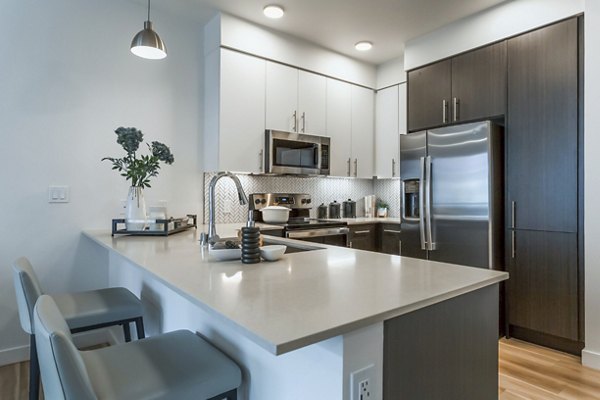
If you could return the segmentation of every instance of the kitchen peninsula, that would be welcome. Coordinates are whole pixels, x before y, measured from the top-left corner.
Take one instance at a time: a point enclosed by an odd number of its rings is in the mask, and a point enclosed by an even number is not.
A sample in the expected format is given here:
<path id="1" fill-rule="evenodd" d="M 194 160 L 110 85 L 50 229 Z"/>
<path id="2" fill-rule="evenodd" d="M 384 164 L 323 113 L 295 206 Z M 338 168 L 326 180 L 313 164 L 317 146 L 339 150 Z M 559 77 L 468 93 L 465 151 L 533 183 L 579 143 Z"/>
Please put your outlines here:
<path id="1" fill-rule="evenodd" d="M 288 254 L 278 261 L 246 266 L 239 261 L 217 262 L 197 243 L 204 226 L 197 230 L 164 237 L 112 237 L 108 231 L 86 231 L 84 235 L 105 249 L 110 286 L 124 286 L 139 296 L 144 304 L 147 329 L 150 334 L 184 328 L 197 331 L 239 363 L 245 373 L 239 399 L 351 399 L 358 382 L 368 380 L 371 399 L 424 398 L 495 398 L 497 394 L 498 283 L 508 278 L 507 273 L 400 257 L 278 238 L 273 240 L 311 250 Z M 239 224 L 218 225 L 220 236 L 232 236 Z"/>

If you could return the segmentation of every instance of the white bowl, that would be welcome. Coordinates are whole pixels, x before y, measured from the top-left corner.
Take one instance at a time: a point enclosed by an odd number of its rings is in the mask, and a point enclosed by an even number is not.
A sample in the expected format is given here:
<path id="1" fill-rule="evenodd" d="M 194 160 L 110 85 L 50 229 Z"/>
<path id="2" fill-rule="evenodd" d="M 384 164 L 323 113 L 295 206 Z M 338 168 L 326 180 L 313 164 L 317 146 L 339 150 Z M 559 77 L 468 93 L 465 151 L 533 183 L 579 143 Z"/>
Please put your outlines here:
<path id="1" fill-rule="evenodd" d="M 262 258 L 268 261 L 275 261 L 280 259 L 284 254 L 286 250 L 287 246 L 283 245 L 269 245 L 260 247 L 260 254 Z"/>
<path id="2" fill-rule="evenodd" d="M 271 223 L 284 223 L 288 221 L 289 217 L 290 209 L 286 207 L 280 206 L 268 206 L 259 210 L 262 212 L 262 218 L 264 222 Z"/>
<path id="3" fill-rule="evenodd" d="M 240 260 L 241 258 L 241 248 L 236 249 L 210 249 L 209 252 L 217 261 Z"/>

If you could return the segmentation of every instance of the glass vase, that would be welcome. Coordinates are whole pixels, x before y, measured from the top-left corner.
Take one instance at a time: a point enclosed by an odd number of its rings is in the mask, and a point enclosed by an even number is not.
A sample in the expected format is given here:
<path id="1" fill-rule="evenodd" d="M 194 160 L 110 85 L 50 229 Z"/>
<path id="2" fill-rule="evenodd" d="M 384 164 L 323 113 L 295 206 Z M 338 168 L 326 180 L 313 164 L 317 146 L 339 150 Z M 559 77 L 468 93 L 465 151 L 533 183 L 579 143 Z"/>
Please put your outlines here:
<path id="1" fill-rule="evenodd" d="M 129 231 L 140 231 L 145 229 L 147 225 L 147 219 L 146 206 L 142 187 L 136 186 L 131 186 L 129 189 L 126 205 L 125 217 L 126 229 Z"/>

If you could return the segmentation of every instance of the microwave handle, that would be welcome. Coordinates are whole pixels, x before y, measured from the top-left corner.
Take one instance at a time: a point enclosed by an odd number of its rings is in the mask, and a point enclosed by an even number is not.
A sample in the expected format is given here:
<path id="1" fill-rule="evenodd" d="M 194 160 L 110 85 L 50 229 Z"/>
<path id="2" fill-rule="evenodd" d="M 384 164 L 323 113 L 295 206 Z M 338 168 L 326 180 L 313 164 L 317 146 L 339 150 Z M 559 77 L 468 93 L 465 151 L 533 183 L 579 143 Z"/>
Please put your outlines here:
<path id="1" fill-rule="evenodd" d="M 314 161 L 315 165 L 317 165 L 319 169 L 321 165 L 321 146 L 320 144 L 316 144 L 313 149 L 313 153 Z"/>

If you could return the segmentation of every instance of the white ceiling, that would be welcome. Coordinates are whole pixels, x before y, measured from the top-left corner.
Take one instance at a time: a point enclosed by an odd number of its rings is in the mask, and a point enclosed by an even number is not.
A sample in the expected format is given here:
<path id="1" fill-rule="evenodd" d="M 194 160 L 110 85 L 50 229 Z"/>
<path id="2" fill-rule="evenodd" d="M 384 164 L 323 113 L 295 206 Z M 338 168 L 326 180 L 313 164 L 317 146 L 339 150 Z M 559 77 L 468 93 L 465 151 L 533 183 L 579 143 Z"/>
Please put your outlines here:
<path id="1" fill-rule="evenodd" d="M 185 15 L 205 24 L 219 10 L 242 18 L 310 41 L 328 49 L 374 64 L 379 64 L 402 55 L 405 41 L 429 32 L 456 20 L 504 2 L 506 0 L 152 0 L 152 6 L 178 15 Z M 286 12 L 285 16 L 278 20 L 270 20 L 262 15 L 262 8 L 268 4 L 278 4 L 283 6 Z M 361 40 L 367 40 L 374 43 L 373 49 L 367 52 L 359 52 L 354 49 L 354 44 Z"/>

